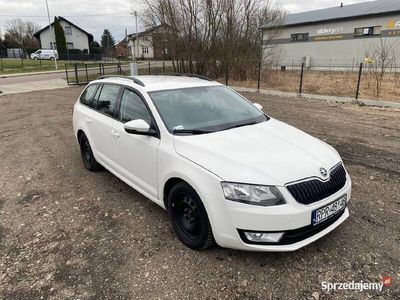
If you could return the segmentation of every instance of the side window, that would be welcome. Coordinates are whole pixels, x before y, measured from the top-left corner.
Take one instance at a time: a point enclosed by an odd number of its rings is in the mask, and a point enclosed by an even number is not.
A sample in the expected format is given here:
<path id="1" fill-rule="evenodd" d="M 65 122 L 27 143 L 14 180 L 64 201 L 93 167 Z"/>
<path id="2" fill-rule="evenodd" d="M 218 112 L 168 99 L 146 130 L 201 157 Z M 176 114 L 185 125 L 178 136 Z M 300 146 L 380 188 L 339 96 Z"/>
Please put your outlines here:
<path id="1" fill-rule="evenodd" d="M 72 30 L 71 26 L 65 26 L 65 30 L 64 31 L 66 35 L 72 35 Z"/>
<path id="2" fill-rule="evenodd" d="M 94 106 L 94 104 L 93 97 L 95 93 L 98 86 L 99 85 L 89 85 L 82 94 L 80 98 L 80 102 L 83 104 L 88 105 L 88 106 L 93 108 Z"/>
<path id="3" fill-rule="evenodd" d="M 111 84 L 105 84 L 103 86 L 97 101 L 97 110 L 111 116 L 115 115 L 114 114 L 114 110 L 118 95 L 119 94 L 120 86 Z"/>
<path id="4" fill-rule="evenodd" d="M 119 118 L 123 123 L 125 123 L 132 120 L 141 119 L 145 120 L 148 124 L 151 124 L 151 116 L 147 108 L 140 97 L 134 92 L 128 89 L 125 89 L 122 96 L 121 100 Z"/>
<path id="5" fill-rule="evenodd" d="M 298 33 L 294 34 L 291 34 L 291 38 L 292 42 L 299 41 L 308 41 L 309 37 L 309 33 Z"/>

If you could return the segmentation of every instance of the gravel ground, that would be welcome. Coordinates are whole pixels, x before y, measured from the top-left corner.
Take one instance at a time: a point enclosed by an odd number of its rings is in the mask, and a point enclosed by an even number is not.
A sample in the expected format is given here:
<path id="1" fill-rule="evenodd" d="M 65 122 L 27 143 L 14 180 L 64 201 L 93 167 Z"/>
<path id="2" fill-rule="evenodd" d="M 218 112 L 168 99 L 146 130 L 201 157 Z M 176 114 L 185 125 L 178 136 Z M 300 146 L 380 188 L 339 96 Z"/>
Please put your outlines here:
<path id="1" fill-rule="evenodd" d="M 307 247 L 293 253 L 251 253 L 217 248 L 202 252 L 195 252 L 184 247 L 173 234 L 166 212 L 106 171 L 91 173 L 84 169 L 72 131 L 71 117 L 73 105 L 82 88 L 74 88 L 2 96 L 0 100 L 0 299 L 218 299 L 222 298 L 235 299 L 400 299 L 400 111 L 270 97 L 248 94 L 249 98 L 262 104 L 270 115 L 289 123 L 334 145 L 342 155 L 353 180 L 353 197 L 349 205 L 351 216 L 347 221 L 329 235 Z M 392 286 L 384 287 L 383 292 L 322 291 L 321 281 L 338 282 L 381 282 L 381 276 L 392 276 Z"/>

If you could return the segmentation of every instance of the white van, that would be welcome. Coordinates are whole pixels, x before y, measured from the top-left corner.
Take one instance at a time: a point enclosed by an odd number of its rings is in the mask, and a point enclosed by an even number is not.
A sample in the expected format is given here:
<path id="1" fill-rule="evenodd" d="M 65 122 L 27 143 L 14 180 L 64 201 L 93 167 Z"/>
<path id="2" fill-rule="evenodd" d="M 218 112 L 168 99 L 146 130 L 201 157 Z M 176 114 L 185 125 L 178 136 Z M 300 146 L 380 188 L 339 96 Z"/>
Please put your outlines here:
<path id="1" fill-rule="evenodd" d="M 57 60 L 58 58 L 58 54 L 57 50 L 45 49 L 40 49 L 30 55 L 30 58 L 36 60 L 41 59 L 46 60 L 44 59 L 50 60 L 54 60 L 54 58 L 55 56 Z"/>

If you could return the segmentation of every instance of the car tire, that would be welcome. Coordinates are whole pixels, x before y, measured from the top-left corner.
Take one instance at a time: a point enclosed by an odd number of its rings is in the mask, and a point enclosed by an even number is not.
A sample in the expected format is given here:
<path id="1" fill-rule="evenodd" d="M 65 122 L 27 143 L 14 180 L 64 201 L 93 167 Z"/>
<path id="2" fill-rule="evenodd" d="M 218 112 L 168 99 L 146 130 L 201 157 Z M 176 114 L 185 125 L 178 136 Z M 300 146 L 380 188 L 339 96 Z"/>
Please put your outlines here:
<path id="1" fill-rule="evenodd" d="M 184 182 L 180 182 L 175 185 L 168 194 L 168 212 L 173 229 L 176 235 L 181 242 L 188 247 L 194 250 L 203 250 L 212 247 L 215 243 L 213 236 L 211 227 L 206 210 L 200 198 L 196 192 L 191 186 Z"/>
<path id="2" fill-rule="evenodd" d="M 54 57 L 52 57 L 49 59 L 53 61 L 54 59 Z"/>
<path id="3" fill-rule="evenodd" d="M 101 169 L 101 165 L 97 162 L 95 158 L 89 142 L 85 134 L 83 132 L 80 136 L 79 141 L 80 148 L 82 160 L 86 169 L 90 171 L 97 171 Z"/>
<path id="4" fill-rule="evenodd" d="M 36 57 L 32 58 L 35 60 L 38 60 L 38 58 Z"/>

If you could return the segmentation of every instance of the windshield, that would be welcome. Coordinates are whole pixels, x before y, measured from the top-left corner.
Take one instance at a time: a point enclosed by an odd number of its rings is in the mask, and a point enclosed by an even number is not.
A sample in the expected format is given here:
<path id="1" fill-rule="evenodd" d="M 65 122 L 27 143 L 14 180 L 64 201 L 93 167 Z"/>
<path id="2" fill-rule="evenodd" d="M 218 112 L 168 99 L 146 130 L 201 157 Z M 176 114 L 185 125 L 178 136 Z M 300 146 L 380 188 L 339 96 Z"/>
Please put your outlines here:
<path id="1" fill-rule="evenodd" d="M 168 130 L 173 133 L 187 133 L 196 134 L 214 132 L 241 126 L 250 125 L 266 121 L 268 117 L 241 96 L 224 86 L 210 86 L 208 87 L 200 87 L 158 91 L 149 93 Z"/>

